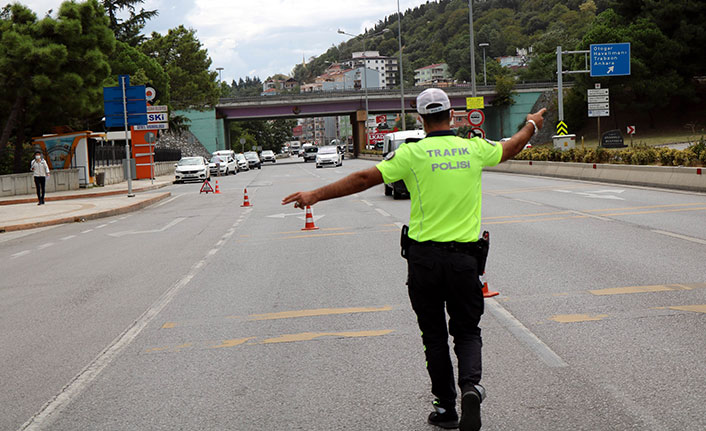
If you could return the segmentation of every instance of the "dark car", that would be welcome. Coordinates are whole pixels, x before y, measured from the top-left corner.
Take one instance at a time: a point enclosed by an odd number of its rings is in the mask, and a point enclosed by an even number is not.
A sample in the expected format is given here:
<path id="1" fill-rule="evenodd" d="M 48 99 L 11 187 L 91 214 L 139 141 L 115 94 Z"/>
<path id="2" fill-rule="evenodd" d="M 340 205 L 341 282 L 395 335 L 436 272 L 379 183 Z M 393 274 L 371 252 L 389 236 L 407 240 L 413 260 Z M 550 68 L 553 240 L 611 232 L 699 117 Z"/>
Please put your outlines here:
<path id="1" fill-rule="evenodd" d="M 318 147 L 313 145 L 306 145 L 303 149 L 303 157 L 305 162 L 316 160 L 316 156 L 318 151 Z"/>
<path id="2" fill-rule="evenodd" d="M 253 168 L 261 169 L 261 162 L 256 152 L 250 151 L 252 152 L 245 152 L 244 155 L 247 161 L 248 161 L 249 169 L 255 169 Z"/>

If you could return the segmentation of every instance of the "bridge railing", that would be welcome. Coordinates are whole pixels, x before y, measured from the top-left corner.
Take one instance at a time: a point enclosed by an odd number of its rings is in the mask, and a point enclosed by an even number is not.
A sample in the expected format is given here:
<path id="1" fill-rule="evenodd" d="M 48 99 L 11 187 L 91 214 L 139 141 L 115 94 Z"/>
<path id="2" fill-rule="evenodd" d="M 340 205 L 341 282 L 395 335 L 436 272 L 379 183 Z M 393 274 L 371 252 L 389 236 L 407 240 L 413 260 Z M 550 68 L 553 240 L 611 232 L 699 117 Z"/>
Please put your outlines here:
<path id="1" fill-rule="evenodd" d="M 278 101 L 287 101 L 307 99 L 344 97 L 349 96 L 364 96 L 365 89 L 337 89 L 335 90 L 320 90 L 309 92 L 294 93 L 265 96 L 256 96 L 225 98 L 220 98 L 219 105 L 226 105 L 236 103 L 244 103 L 261 101 L 266 100 L 275 102 Z M 515 84 L 514 90 L 527 90 L 536 89 L 555 88 L 557 84 L 555 80 L 552 82 L 519 82 Z M 368 96 L 391 95 L 399 95 L 399 89 L 374 88 L 368 87 Z M 450 93 L 460 91 L 466 90 L 470 91 L 471 83 L 460 83 L 442 88 Z M 416 86 L 405 89 L 405 94 L 410 97 L 417 94 L 431 86 Z M 496 86 L 492 85 L 477 85 L 477 92 L 494 92 Z M 572 87 L 574 82 L 564 82 L 564 87 Z"/>

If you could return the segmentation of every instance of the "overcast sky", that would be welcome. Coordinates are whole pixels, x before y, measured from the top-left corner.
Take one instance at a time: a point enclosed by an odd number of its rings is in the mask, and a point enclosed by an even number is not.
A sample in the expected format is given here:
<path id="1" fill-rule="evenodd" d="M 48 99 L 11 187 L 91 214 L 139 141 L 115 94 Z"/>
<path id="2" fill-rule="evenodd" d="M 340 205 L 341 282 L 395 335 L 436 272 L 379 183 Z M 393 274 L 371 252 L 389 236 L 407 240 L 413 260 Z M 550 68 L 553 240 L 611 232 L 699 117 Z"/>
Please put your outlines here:
<path id="1" fill-rule="evenodd" d="M 358 34 L 385 17 L 397 12 L 397 0 L 188 0 L 146 0 L 143 7 L 148 10 L 157 9 L 160 16 L 148 22 L 145 32 L 155 31 L 164 34 L 169 29 L 182 24 L 197 31 L 197 37 L 207 49 L 212 60 L 212 69 L 223 67 L 222 77 L 226 81 L 248 76 L 257 76 L 263 79 L 276 73 L 289 74 L 294 66 L 305 58 L 322 54 L 329 48 L 351 38 L 337 33 L 339 28 L 349 33 Z M 61 0 L 19 0 L 42 17 L 49 9 L 58 10 Z M 427 0 L 399 0 L 402 11 L 423 4 Z"/>

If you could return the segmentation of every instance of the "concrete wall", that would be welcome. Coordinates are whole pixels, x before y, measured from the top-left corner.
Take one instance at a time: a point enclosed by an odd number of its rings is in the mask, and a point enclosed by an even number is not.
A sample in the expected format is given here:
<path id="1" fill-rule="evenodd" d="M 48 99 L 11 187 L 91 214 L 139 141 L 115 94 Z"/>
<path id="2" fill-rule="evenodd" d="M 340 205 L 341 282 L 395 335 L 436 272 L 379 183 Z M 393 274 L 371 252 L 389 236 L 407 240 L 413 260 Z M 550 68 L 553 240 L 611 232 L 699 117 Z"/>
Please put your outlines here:
<path id="1" fill-rule="evenodd" d="M 187 117 L 190 121 L 189 128 L 191 132 L 210 153 L 220 150 L 226 149 L 225 129 L 224 120 L 216 118 L 216 112 L 214 108 L 206 111 L 193 111 L 189 110 L 179 111 L 174 111 L 174 115 L 179 115 Z"/>
<path id="2" fill-rule="evenodd" d="M 705 192 L 706 188 L 706 168 L 643 166 L 604 164 L 572 163 L 537 161 L 519 161 L 511 160 L 499 165 L 485 170 L 492 171 L 564 178 L 631 185 L 656 187 Z"/>
<path id="3" fill-rule="evenodd" d="M 25 173 L 0 176 L 0 196 L 9 196 L 31 194 L 36 193 L 34 184 L 33 173 Z M 64 170 L 52 170 L 46 181 L 46 193 L 58 191 L 79 190 L 79 169 L 66 169 Z"/>
<path id="4" fill-rule="evenodd" d="M 513 94 L 513 98 L 515 104 L 505 108 L 487 106 L 484 110 L 486 117 L 483 128 L 486 132 L 486 138 L 494 140 L 499 140 L 505 137 L 510 137 L 517 132 L 518 127 L 525 124 L 527 114 L 531 112 L 536 102 L 542 94 L 542 92 L 525 92 Z M 500 131 L 500 116 L 503 116 L 503 132 Z"/>
<path id="5" fill-rule="evenodd" d="M 116 165 L 118 166 L 98 167 L 94 170 L 97 172 L 105 172 L 105 185 L 117 184 L 125 181 L 122 165 Z M 174 164 L 177 162 L 157 162 L 155 165 L 155 176 L 162 176 L 174 174 L 175 169 Z"/>

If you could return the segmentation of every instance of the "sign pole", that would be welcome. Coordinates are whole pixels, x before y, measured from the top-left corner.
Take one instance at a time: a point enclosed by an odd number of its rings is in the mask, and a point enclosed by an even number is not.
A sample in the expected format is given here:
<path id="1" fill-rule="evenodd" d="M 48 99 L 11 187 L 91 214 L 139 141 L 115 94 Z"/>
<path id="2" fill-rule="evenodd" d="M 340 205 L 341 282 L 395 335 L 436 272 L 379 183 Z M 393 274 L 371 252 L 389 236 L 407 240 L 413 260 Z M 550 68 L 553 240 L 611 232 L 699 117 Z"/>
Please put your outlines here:
<path id="1" fill-rule="evenodd" d="M 557 75 L 558 97 L 558 118 L 559 122 L 563 122 L 564 120 L 563 91 L 563 87 L 562 54 L 562 50 L 561 46 L 557 46 Z"/>
<path id="2" fill-rule="evenodd" d="M 601 136 L 600 117 L 597 117 L 597 121 L 598 139 L 598 146 L 600 147 L 602 146 L 601 137 Z"/>
<path id="3" fill-rule="evenodd" d="M 128 183 L 128 197 L 133 197 L 135 196 L 132 190 L 132 177 L 130 161 L 130 150 L 128 132 L 128 115 L 127 106 L 126 89 L 125 76 L 121 77 L 121 82 L 123 97 L 124 124 L 125 128 L 125 139 L 126 167 L 126 171 Z"/>

